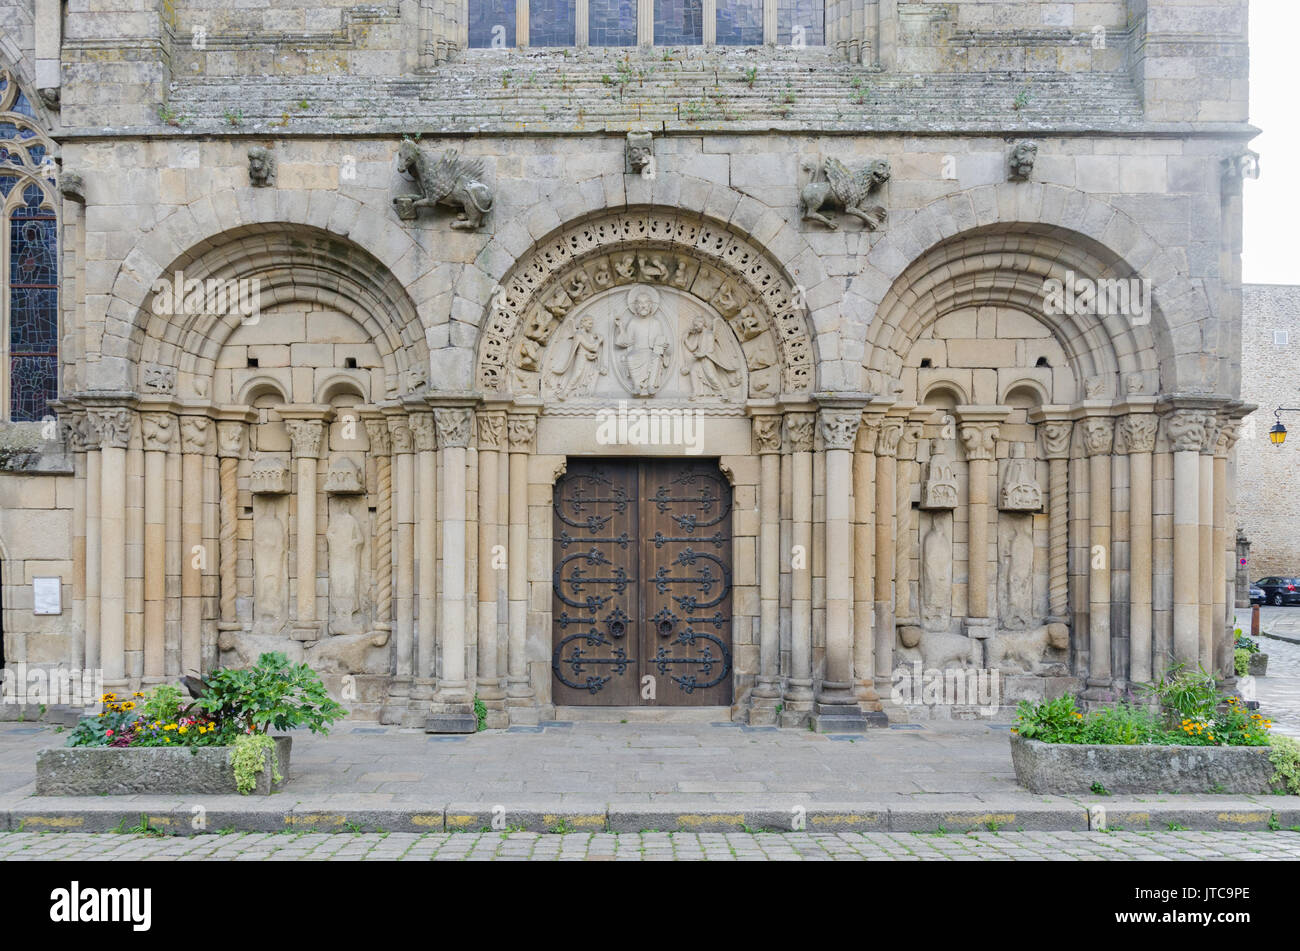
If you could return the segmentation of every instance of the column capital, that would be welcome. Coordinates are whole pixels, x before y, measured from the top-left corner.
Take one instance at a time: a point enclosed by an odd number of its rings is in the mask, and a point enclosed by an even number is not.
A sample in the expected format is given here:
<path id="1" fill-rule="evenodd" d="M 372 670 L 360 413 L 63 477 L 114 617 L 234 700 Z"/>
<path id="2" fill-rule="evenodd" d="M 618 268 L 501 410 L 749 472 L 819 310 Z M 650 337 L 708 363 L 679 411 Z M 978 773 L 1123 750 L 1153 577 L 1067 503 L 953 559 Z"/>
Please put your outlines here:
<path id="1" fill-rule="evenodd" d="M 439 445 L 445 448 L 467 448 L 470 440 L 473 410 L 467 407 L 441 407 L 433 409 Z"/>
<path id="2" fill-rule="evenodd" d="M 150 412 L 141 414 L 141 428 L 142 444 L 145 451 L 170 451 L 176 449 L 177 431 L 176 418 L 169 412 Z"/>
<path id="3" fill-rule="evenodd" d="M 483 450 L 496 451 L 506 447 L 506 434 L 507 414 L 504 410 L 492 409 L 490 410 L 479 410 L 476 414 L 476 423 L 478 447 Z"/>
<path id="4" fill-rule="evenodd" d="M 537 411 L 512 412 L 507 415 L 506 430 L 509 451 L 519 453 L 530 453 L 534 451 L 537 426 Z"/>
<path id="5" fill-rule="evenodd" d="M 283 421 L 292 443 L 292 450 L 294 458 L 319 458 L 321 447 L 324 424 L 323 420 L 319 419 L 290 418 Z"/>
<path id="6" fill-rule="evenodd" d="M 101 448 L 127 448 L 132 434 L 134 417 L 133 411 L 125 407 L 110 407 L 101 409 L 92 409 L 89 414 L 94 418 L 96 430 Z"/>
<path id="7" fill-rule="evenodd" d="M 962 419 L 959 423 L 959 434 L 965 448 L 967 459 L 972 461 L 979 460 L 992 460 L 996 453 L 996 444 L 1000 426 L 998 422 L 980 421 L 969 421 Z"/>
<path id="8" fill-rule="evenodd" d="M 903 434 L 904 420 L 896 417 L 886 416 L 881 419 L 879 426 L 879 434 L 876 445 L 876 452 L 879 457 L 895 457 Z"/>
<path id="9" fill-rule="evenodd" d="M 414 444 L 410 417 L 403 411 L 396 413 L 390 414 L 386 420 L 391 441 L 392 453 L 397 454 L 408 454 L 414 452 Z"/>
<path id="10" fill-rule="evenodd" d="M 246 454 L 247 446 L 247 424 L 241 421 L 233 421 L 227 420 L 217 422 L 217 455 L 222 458 L 241 458 Z"/>
<path id="11" fill-rule="evenodd" d="M 841 408 L 824 408 L 819 411 L 820 434 L 824 448 L 830 450 L 852 450 L 861 418 L 861 409 Z"/>
<path id="12" fill-rule="evenodd" d="M 366 429 L 370 448 L 370 453 L 376 455 L 391 455 L 391 438 L 386 417 L 378 409 L 368 409 L 360 411 L 361 418 Z"/>
<path id="13" fill-rule="evenodd" d="M 407 421 L 413 444 L 414 451 L 419 452 L 433 451 L 437 449 L 436 429 L 431 412 L 424 412 L 414 411 L 409 414 Z"/>
<path id="14" fill-rule="evenodd" d="M 857 441 L 857 449 L 863 452 L 872 453 L 876 452 L 881 429 L 882 416 L 878 413 L 864 412 L 861 417 L 861 421 L 858 428 Z"/>
<path id="15" fill-rule="evenodd" d="M 1112 453 L 1115 449 L 1115 418 L 1108 416 L 1089 416 L 1080 420 L 1083 436 L 1083 443 L 1086 454 L 1090 457 Z"/>
<path id="16" fill-rule="evenodd" d="M 1041 439 L 1044 458 L 1048 460 L 1057 459 L 1069 459 L 1071 440 L 1074 422 L 1068 419 L 1051 419 L 1045 418 L 1035 422 Z"/>
<path id="17" fill-rule="evenodd" d="M 1174 452 L 1199 452 L 1206 441 L 1209 420 L 1212 415 L 1207 409 L 1173 409 L 1164 415 L 1165 431 Z"/>
<path id="18" fill-rule="evenodd" d="M 1207 421 L 1203 440 L 1200 449 L 1202 455 L 1211 456 L 1215 454 L 1220 432 L 1224 427 L 1224 419 L 1217 413 L 1210 413 Z"/>
<path id="19" fill-rule="evenodd" d="M 772 412 L 752 415 L 752 432 L 755 450 L 759 454 L 780 454 L 782 441 L 782 417 L 779 413 Z"/>
<path id="20" fill-rule="evenodd" d="M 1153 452 L 1158 426 L 1159 417 L 1152 413 L 1129 413 L 1119 419 L 1115 435 L 1115 452 L 1126 454 Z"/>
<path id="21" fill-rule="evenodd" d="M 815 426 L 815 414 L 811 412 L 791 412 L 784 415 L 784 448 L 786 452 L 807 452 L 813 449 Z"/>
<path id="22" fill-rule="evenodd" d="M 211 433 L 213 428 L 211 419 L 207 416 L 189 415 L 181 415 L 180 420 L 181 451 L 188 454 L 205 454 L 209 451 Z"/>

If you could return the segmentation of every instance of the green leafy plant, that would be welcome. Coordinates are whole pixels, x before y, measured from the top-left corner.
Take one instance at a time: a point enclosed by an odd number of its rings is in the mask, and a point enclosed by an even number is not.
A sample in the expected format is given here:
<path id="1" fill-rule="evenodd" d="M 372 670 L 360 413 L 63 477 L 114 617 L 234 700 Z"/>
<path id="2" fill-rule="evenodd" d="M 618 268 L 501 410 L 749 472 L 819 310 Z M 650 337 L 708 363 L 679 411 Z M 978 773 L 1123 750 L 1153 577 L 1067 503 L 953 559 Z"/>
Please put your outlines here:
<path id="1" fill-rule="evenodd" d="M 256 787 L 257 777 L 266 767 L 269 752 L 273 783 L 282 783 L 283 778 L 278 769 L 278 759 L 274 739 L 265 733 L 247 733 L 236 738 L 230 752 L 230 761 L 234 771 L 238 791 L 243 795 L 247 795 Z"/>
<path id="2" fill-rule="evenodd" d="M 749 66 L 743 70 L 742 75 L 743 81 L 752 89 L 758 74 L 758 66 Z"/>
<path id="3" fill-rule="evenodd" d="M 157 685 L 146 693 L 141 704 L 142 715 L 145 719 L 153 721 L 172 721 L 180 715 L 183 696 L 182 691 L 172 685 Z"/>
<path id="4" fill-rule="evenodd" d="M 1272 737 L 1270 746 L 1269 757 L 1275 771 L 1271 781 L 1287 794 L 1300 795 L 1300 742 L 1290 737 L 1280 735 Z"/>
<path id="5" fill-rule="evenodd" d="M 1251 651 L 1240 647 L 1234 648 L 1233 659 L 1234 657 L 1234 669 L 1237 676 L 1243 676 L 1248 673 L 1251 654 Z"/>
<path id="6" fill-rule="evenodd" d="M 331 723 L 347 714 L 345 709 L 330 698 L 318 675 L 306 664 L 291 665 L 283 652 L 262 653 L 255 665 L 248 669 L 221 668 L 211 673 L 206 681 L 200 681 L 201 691 L 193 706 L 209 713 L 222 725 L 234 721 L 245 732 L 266 732 L 271 729 L 284 730 L 305 726 L 315 733 L 327 734 Z"/>
<path id="7" fill-rule="evenodd" d="M 1110 791 L 1099 781 L 1095 781 L 1091 783 L 1090 789 L 1094 794 L 1102 796 L 1110 796 Z"/>
<path id="8" fill-rule="evenodd" d="M 1242 633 L 1242 631 L 1239 627 L 1236 631 L 1236 638 L 1234 644 L 1234 648 L 1244 650 L 1250 653 L 1257 653 L 1260 649 L 1259 644 L 1249 636 Z"/>
<path id="9" fill-rule="evenodd" d="M 1016 96 L 1012 103 L 1012 108 L 1018 111 L 1028 106 L 1030 99 L 1028 90 L 1021 90 Z"/>
<path id="10" fill-rule="evenodd" d="M 1156 683 L 1146 688 L 1173 722 L 1185 719 L 1207 720 L 1222 700 L 1213 676 L 1200 667 L 1195 671 L 1188 670 L 1184 664 L 1178 664 L 1162 675 Z"/>
<path id="11" fill-rule="evenodd" d="M 476 730 L 481 731 L 486 728 L 487 714 L 487 708 L 485 703 L 476 693 L 473 703 L 477 724 Z"/>
<path id="12" fill-rule="evenodd" d="M 189 120 L 187 116 L 177 113 L 168 103 L 158 106 L 157 115 L 160 121 L 167 125 L 175 127 L 180 127 L 186 124 Z"/>
<path id="13" fill-rule="evenodd" d="M 227 108 L 223 112 L 223 117 L 231 127 L 237 127 L 243 124 L 243 117 L 242 110 L 231 110 Z"/>

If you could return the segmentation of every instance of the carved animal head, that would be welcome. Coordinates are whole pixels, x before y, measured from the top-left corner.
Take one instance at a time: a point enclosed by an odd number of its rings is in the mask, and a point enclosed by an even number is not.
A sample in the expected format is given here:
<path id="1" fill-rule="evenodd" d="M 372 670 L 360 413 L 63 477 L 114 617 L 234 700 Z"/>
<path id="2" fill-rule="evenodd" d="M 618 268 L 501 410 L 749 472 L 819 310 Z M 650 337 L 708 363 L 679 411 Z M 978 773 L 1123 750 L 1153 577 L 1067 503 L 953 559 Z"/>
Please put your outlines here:
<path id="1" fill-rule="evenodd" d="M 400 144 L 398 150 L 398 170 L 402 173 L 410 173 L 418 167 L 419 151 L 418 146 L 410 140 L 403 140 Z"/>
<path id="2" fill-rule="evenodd" d="M 874 161 L 868 165 L 866 170 L 870 187 L 876 187 L 884 183 L 890 179 L 892 172 L 892 168 L 890 162 L 884 159 L 879 159 Z"/>

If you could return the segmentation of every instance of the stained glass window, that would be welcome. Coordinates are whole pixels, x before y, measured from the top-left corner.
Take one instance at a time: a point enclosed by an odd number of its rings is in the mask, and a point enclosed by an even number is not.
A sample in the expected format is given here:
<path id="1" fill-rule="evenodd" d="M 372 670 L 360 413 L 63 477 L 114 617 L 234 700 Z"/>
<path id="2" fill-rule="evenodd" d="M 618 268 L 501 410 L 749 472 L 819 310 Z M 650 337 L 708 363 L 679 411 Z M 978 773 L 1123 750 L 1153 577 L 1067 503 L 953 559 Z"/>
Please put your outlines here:
<path id="1" fill-rule="evenodd" d="M 575 43 L 576 27 L 575 4 L 574 0 L 529 0 L 529 45 L 533 47 L 572 47 Z"/>
<path id="2" fill-rule="evenodd" d="M 0 235 L 4 235 L 0 272 L 4 274 L 3 296 L 4 336 L 8 375 L 8 418 L 13 421 L 37 421 L 52 413 L 48 404 L 58 396 L 58 227 L 53 200 L 53 163 L 47 163 L 50 145 L 33 124 L 33 109 L 12 78 L 0 71 L 0 213 Z"/>
<path id="3" fill-rule="evenodd" d="M 763 44 L 763 0 L 717 0 L 716 41 L 718 45 L 758 46 Z"/>
<path id="4" fill-rule="evenodd" d="M 516 9 L 515 0 L 475 0 L 469 5 L 468 44 L 470 48 L 513 48 L 516 44 Z"/>
<path id="5" fill-rule="evenodd" d="M 699 45 L 703 44 L 703 11 L 702 0 L 654 0 L 654 44 L 668 46 Z"/>
<path id="6" fill-rule="evenodd" d="M 637 45 L 637 0 L 589 0 L 588 9 L 588 44 L 594 47 L 631 46 Z"/>
<path id="7" fill-rule="evenodd" d="M 777 44 L 785 46 L 821 46 L 825 45 L 824 22 L 824 0 L 777 0 Z"/>

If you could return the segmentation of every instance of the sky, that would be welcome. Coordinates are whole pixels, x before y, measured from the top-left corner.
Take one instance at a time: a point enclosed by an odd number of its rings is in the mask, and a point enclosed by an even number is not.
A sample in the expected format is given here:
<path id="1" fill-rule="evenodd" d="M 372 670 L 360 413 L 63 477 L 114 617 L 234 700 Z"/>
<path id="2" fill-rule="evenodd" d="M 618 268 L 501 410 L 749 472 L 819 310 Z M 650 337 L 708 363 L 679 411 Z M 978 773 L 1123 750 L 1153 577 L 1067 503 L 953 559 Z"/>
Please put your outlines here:
<path id="1" fill-rule="evenodd" d="M 1300 26 L 1300 0 L 1250 0 L 1250 122 L 1263 131 L 1248 146 L 1260 154 L 1260 179 L 1244 182 L 1243 282 L 1251 283 L 1300 284 L 1300 243 L 1296 234 L 1296 223 L 1300 221 L 1300 80 L 1294 39 Z"/>

